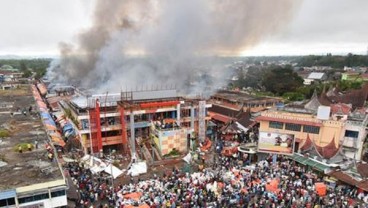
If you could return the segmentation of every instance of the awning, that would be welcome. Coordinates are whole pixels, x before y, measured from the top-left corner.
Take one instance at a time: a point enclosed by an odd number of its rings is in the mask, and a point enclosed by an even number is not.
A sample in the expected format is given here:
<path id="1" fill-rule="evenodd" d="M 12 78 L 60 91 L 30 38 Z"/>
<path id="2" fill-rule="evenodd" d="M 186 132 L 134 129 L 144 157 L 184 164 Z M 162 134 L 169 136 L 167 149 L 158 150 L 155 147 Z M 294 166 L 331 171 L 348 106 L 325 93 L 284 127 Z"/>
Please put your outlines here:
<path id="1" fill-rule="evenodd" d="M 47 130 L 49 130 L 54 131 L 58 129 L 53 125 L 49 124 L 48 124 L 46 122 L 45 126 Z"/>
<path id="2" fill-rule="evenodd" d="M 311 159 L 308 157 L 306 157 L 297 153 L 294 153 L 290 158 L 297 162 L 307 166 L 309 166 L 319 171 L 323 172 L 327 169 L 329 169 L 329 166 L 325 165 L 324 164 Z"/>
<path id="3" fill-rule="evenodd" d="M 62 147 L 66 146 L 65 145 L 65 143 L 63 139 L 57 137 L 51 136 L 51 139 L 53 143 Z"/>

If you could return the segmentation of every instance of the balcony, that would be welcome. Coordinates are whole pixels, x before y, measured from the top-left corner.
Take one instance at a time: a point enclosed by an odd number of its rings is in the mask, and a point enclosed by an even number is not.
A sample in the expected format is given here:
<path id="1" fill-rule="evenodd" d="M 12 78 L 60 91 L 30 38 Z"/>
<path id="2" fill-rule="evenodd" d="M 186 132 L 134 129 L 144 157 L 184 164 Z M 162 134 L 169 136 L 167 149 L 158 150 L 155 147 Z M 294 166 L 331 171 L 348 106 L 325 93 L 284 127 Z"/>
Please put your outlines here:
<path id="1" fill-rule="evenodd" d="M 119 136 L 103 137 L 102 140 L 102 144 L 104 145 L 108 145 L 121 144 L 122 142 L 122 137 L 120 134 Z"/>
<path id="2" fill-rule="evenodd" d="M 344 137 L 343 144 L 343 146 L 351 148 L 355 148 L 356 150 L 357 146 L 357 138 L 348 137 Z"/>

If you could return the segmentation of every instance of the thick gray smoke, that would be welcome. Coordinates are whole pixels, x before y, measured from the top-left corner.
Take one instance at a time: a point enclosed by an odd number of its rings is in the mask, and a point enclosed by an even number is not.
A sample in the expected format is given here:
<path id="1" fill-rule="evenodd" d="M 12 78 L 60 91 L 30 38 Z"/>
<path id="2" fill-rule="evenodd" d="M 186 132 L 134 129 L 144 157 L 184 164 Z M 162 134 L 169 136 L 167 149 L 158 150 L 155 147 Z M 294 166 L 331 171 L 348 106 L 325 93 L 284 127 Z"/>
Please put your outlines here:
<path id="1" fill-rule="evenodd" d="M 260 42 L 264 38 L 278 31 L 287 23 L 299 2 L 295 0 L 280 0 L 276 2 L 271 0 L 225 0 L 221 1 L 205 0 L 97 0 L 92 27 L 79 35 L 78 45 L 61 44 L 61 56 L 59 67 L 54 67 L 50 72 L 57 72 L 59 81 L 64 81 L 87 88 L 93 88 L 101 92 L 118 92 L 122 89 L 153 88 L 159 86 L 174 86 L 178 89 L 185 89 L 185 93 L 207 94 L 219 87 L 225 85 L 231 73 L 213 57 L 225 55 L 236 55 Z"/>

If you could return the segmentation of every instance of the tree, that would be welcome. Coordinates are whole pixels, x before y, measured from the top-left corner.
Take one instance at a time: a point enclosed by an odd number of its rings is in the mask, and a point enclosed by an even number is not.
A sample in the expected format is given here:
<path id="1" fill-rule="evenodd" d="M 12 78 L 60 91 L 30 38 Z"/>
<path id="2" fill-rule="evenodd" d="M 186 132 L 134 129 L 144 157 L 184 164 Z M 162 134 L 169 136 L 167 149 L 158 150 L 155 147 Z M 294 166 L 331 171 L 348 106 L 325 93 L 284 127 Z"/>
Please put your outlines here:
<path id="1" fill-rule="evenodd" d="M 266 90 L 278 95 L 282 95 L 286 92 L 290 92 L 295 90 L 299 87 L 303 85 L 303 80 L 302 78 L 298 76 L 298 74 L 291 69 L 291 66 L 282 67 L 280 66 L 273 66 L 273 68 L 265 73 L 262 80 L 262 84 L 265 88 Z"/>

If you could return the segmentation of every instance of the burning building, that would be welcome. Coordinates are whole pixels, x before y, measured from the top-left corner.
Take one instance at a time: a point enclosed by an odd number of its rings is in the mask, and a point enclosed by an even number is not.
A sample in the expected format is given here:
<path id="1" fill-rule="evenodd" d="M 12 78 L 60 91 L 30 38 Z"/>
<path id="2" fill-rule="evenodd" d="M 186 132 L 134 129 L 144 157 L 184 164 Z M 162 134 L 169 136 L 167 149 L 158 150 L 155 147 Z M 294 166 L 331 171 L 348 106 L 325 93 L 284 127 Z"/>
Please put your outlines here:
<path id="1" fill-rule="evenodd" d="M 125 153 L 140 153 L 144 151 L 146 143 L 151 148 L 156 148 L 161 156 L 167 154 L 174 149 L 182 152 L 186 152 L 190 144 L 188 138 L 192 138 L 194 133 L 202 141 L 204 140 L 207 122 L 210 118 L 207 115 L 207 109 L 212 106 L 201 100 L 184 98 L 177 95 L 176 90 L 169 90 L 164 90 L 138 91 L 125 92 L 114 94 L 104 94 L 81 97 L 77 97 L 68 102 L 60 102 L 64 109 L 70 109 L 75 121 L 78 124 L 77 129 L 81 139 L 81 143 L 85 151 L 94 153 L 111 149 L 118 149 Z"/>

